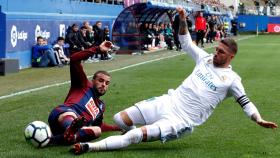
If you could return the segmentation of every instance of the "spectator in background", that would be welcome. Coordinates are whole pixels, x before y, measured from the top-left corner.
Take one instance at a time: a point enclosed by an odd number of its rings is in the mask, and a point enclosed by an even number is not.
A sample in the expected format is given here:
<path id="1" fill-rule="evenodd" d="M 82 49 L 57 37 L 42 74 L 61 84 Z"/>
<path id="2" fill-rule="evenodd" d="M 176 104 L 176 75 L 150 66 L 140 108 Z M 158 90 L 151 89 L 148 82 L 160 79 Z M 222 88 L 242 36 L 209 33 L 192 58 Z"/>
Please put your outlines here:
<path id="1" fill-rule="evenodd" d="M 157 24 L 153 24 L 153 30 L 155 38 L 155 46 L 158 47 L 160 43 L 160 39 L 161 41 L 160 36 L 159 26 Z"/>
<path id="2" fill-rule="evenodd" d="M 104 26 L 104 30 L 103 37 L 104 41 L 111 41 L 110 36 L 110 31 L 108 26 L 106 26 L 105 28 Z"/>
<path id="3" fill-rule="evenodd" d="M 86 26 L 82 26 L 80 29 L 79 34 L 79 39 L 82 45 L 85 49 L 87 49 L 92 46 L 92 43 L 90 43 L 87 35 L 87 27 Z"/>
<path id="4" fill-rule="evenodd" d="M 151 23 L 150 22 L 147 30 L 148 40 L 149 38 L 148 42 L 149 40 L 148 45 L 148 50 L 152 50 L 155 46 L 155 37 L 153 28 L 153 24 Z"/>
<path id="5" fill-rule="evenodd" d="M 237 26 L 238 22 L 237 24 L 237 18 L 234 18 L 231 22 L 231 27 L 232 25 L 231 29 L 231 33 L 235 36 L 237 35 Z"/>
<path id="6" fill-rule="evenodd" d="M 173 35 L 173 31 L 170 23 L 169 22 L 166 26 L 165 24 L 165 31 L 164 29 L 165 33 L 165 40 L 168 47 L 168 49 L 173 50 L 174 41 L 173 38 L 174 40 Z"/>
<path id="7" fill-rule="evenodd" d="M 97 46 L 98 46 L 104 41 L 103 36 L 102 24 L 101 21 L 97 21 L 95 25 L 93 26 L 94 36 L 94 41 L 95 41 L 94 45 Z"/>
<path id="8" fill-rule="evenodd" d="M 217 25 L 216 17 L 215 15 L 211 15 L 210 20 L 208 22 L 209 28 L 209 32 L 207 36 L 207 40 L 206 42 L 207 44 L 210 40 L 210 43 L 213 43 L 213 40 L 215 40 L 216 33 L 215 31 L 217 28 L 216 24 Z"/>
<path id="9" fill-rule="evenodd" d="M 196 32 L 196 43 L 198 46 L 200 41 L 201 43 L 201 47 L 204 47 L 204 43 L 203 39 L 206 32 L 206 20 L 203 16 L 203 12 L 199 12 L 199 14 L 196 18 L 195 22 Z"/>
<path id="10" fill-rule="evenodd" d="M 94 44 L 94 32 L 92 26 L 89 26 L 88 30 L 87 39 L 91 44 Z"/>
<path id="11" fill-rule="evenodd" d="M 80 40 L 79 30 L 79 26 L 77 24 L 73 24 L 72 27 L 72 28 L 68 34 L 67 32 L 66 39 L 66 43 L 69 43 L 70 46 L 69 49 L 71 55 L 75 53 L 76 52 L 78 52 L 84 50 L 84 46 L 82 44 Z"/>
<path id="12" fill-rule="evenodd" d="M 161 48 L 165 48 L 167 46 L 164 37 L 165 39 L 164 34 L 165 36 L 164 27 L 164 23 L 160 22 L 162 23 L 159 23 L 157 29 L 158 29 L 157 32 L 159 40 L 159 47 Z"/>
<path id="13" fill-rule="evenodd" d="M 62 37 L 58 37 L 56 43 L 53 47 L 53 49 L 57 59 L 57 62 L 59 65 L 64 64 L 64 65 L 69 64 L 70 60 L 68 52 L 69 45 L 67 44 L 65 44 L 65 39 Z"/>
<path id="14" fill-rule="evenodd" d="M 105 26 L 103 32 L 103 40 L 106 41 L 111 41 L 110 36 L 110 31 L 108 26 Z M 102 53 L 100 59 L 101 60 L 108 60 L 112 59 L 111 55 L 107 52 L 106 53 Z"/>
<path id="15" fill-rule="evenodd" d="M 149 26 L 149 24 L 147 23 L 145 23 L 141 25 L 140 29 L 140 33 L 143 34 L 143 45 L 144 43 L 143 49 L 147 50 L 148 48 L 148 46 L 151 42 L 150 37 L 151 39 L 151 37 L 148 32 Z"/>
<path id="16" fill-rule="evenodd" d="M 218 26 L 215 38 L 215 40 L 219 41 L 220 40 L 225 38 L 225 34 L 224 29 L 222 24 L 221 24 L 219 25 Z"/>
<path id="17" fill-rule="evenodd" d="M 97 21 L 95 25 L 93 25 L 94 37 L 94 46 L 98 46 L 104 41 L 103 38 L 102 22 L 101 21 Z M 100 56 L 100 53 L 96 53 L 95 55 L 95 59 L 99 59 L 98 56 L 99 54 Z"/>
<path id="18" fill-rule="evenodd" d="M 160 22 L 159 25 L 159 30 L 160 34 L 164 35 L 164 34 L 165 30 L 164 32 L 165 28 L 165 24 L 162 22 Z"/>
<path id="19" fill-rule="evenodd" d="M 35 67 L 43 67 L 52 66 L 56 66 L 58 65 L 55 58 L 54 51 L 53 51 L 51 46 L 47 44 L 47 42 L 43 37 L 39 36 L 37 38 L 37 44 L 33 46 L 32 51 L 32 66 Z"/>
<path id="20" fill-rule="evenodd" d="M 83 27 L 87 28 L 86 29 L 86 41 L 91 43 L 92 45 L 94 42 L 94 32 L 92 27 L 88 21 L 84 21 L 83 23 Z"/>
<path id="21" fill-rule="evenodd" d="M 84 28 L 85 26 L 87 30 L 89 29 L 90 25 L 91 24 L 87 21 L 84 21 L 83 24 Z"/>
<path id="22" fill-rule="evenodd" d="M 229 31 L 230 25 L 229 27 L 230 23 L 228 20 L 224 20 L 223 25 L 224 32 L 225 34 L 225 39 L 230 33 L 230 29 Z"/>

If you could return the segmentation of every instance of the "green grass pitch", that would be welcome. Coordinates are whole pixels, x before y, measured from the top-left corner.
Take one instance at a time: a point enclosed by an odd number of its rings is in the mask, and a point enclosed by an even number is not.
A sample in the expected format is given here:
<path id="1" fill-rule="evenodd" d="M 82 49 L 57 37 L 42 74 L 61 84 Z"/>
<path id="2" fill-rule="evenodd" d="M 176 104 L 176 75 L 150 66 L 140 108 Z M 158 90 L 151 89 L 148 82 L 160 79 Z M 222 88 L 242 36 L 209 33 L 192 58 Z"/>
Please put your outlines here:
<path id="1" fill-rule="evenodd" d="M 113 151 L 94 153 L 87 153 L 77 157 L 93 158 L 121 157 L 130 158 L 145 158 L 149 157 L 153 158 L 172 157 L 207 158 L 211 157 L 216 158 L 258 158 L 269 157 L 280 158 L 280 135 L 279 130 L 264 129 L 248 119 L 239 106 L 231 97 L 220 104 L 206 123 L 196 128 L 193 133 L 180 139 L 162 144 L 160 142 L 144 143 L 131 146 L 125 149 Z M 66 84 L 22 95 L 0 100 L 0 157 L 3 158 L 9 157 L 26 158 L 32 157 L 36 158 L 73 157 L 75 156 L 68 152 L 69 146 L 55 146 L 38 149 L 33 147 L 25 141 L 23 132 L 26 125 L 30 122 L 36 120 L 40 120 L 47 122 L 49 112 L 57 105 L 62 103 L 68 91 L 69 84 Z M 264 119 L 280 123 L 280 105 L 279 101 L 280 95 L 279 91 L 280 89 L 280 40 L 279 36 L 259 36 L 243 40 L 238 42 L 239 46 L 239 51 L 232 64 L 235 71 L 241 76 L 246 92 L 250 99 L 255 103 Z M 112 124 L 112 116 L 117 112 L 132 105 L 136 102 L 166 93 L 169 88 L 176 88 L 191 72 L 194 67 L 194 63 L 189 56 L 183 55 L 150 63 L 112 73 L 112 81 L 109 91 L 103 98 L 107 104 L 107 108 L 105 114 L 105 121 Z M 7 89 L 7 94 L 13 90 L 28 85 L 32 88 L 32 85 L 50 83 L 54 80 L 67 80 L 69 74 L 66 68 L 61 69 L 40 69 L 35 70 L 31 69 L 23 70 L 18 74 L 0 77 L 0 90 L 2 96 Z M 39 74 L 44 71 L 46 76 L 37 76 L 38 79 L 44 80 L 44 82 L 38 82 L 32 81 L 35 73 Z M 91 72 L 102 62 L 95 64 L 88 64 L 84 67 Z M 104 133 L 101 138 L 104 138 L 110 135 L 119 134 L 118 132 L 112 132 L 110 133 Z M 11 85 L 5 90 L 6 84 L 15 82 L 16 88 Z M 24 79 L 24 75 L 29 76 L 32 82 L 28 82 L 28 79 Z M 62 71 L 59 76 L 54 71 Z M 207 49 L 208 52 L 213 52 L 214 49 Z M 133 58 L 144 58 L 148 55 L 141 57 L 138 56 Z"/>

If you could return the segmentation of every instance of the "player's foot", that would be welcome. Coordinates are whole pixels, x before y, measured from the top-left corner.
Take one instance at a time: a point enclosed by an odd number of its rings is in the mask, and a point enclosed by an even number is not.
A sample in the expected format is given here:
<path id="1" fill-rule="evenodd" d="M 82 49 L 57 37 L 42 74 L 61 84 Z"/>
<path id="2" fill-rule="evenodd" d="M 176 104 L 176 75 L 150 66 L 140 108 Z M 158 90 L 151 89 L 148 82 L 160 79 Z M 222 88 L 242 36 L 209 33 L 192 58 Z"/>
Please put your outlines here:
<path id="1" fill-rule="evenodd" d="M 75 144 L 74 144 L 70 150 L 70 152 L 72 152 L 77 155 L 79 155 L 85 153 L 89 151 L 89 145 L 86 143 L 77 143 Z"/>
<path id="2" fill-rule="evenodd" d="M 66 130 L 67 131 L 65 131 L 63 136 L 65 141 L 67 142 L 65 143 L 74 143 L 76 140 L 76 134 L 79 129 L 83 127 L 85 122 L 85 118 L 83 117 L 77 117 L 79 118 L 75 118 L 71 124 Z"/>

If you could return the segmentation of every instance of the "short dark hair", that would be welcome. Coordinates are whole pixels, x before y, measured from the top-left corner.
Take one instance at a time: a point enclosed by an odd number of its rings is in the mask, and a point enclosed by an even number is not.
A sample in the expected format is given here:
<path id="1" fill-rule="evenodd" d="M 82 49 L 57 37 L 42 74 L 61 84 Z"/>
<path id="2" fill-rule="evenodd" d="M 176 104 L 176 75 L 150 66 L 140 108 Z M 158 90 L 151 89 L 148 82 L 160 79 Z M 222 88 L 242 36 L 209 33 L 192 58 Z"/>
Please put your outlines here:
<path id="1" fill-rule="evenodd" d="M 226 39 L 222 39 L 220 42 L 227 46 L 232 52 L 233 54 L 237 54 L 238 48 L 237 44 L 234 39 L 230 38 L 224 38 Z"/>
<path id="2" fill-rule="evenodd" d="M 58 36 L 57 41 L 63 40 L 64 41 L 65 40 L 64 37 L 59 37 Z"/>
<path id="3" fill-rule="evenodd" d="M 103 74 L 107 76 L 111 77 L 111 76 L 108 72 L 103 70 L 98 70 L 100 71 L 95 72 L 92 79 L 96 79 L 98 74 Z"/>
<path id="4" fill-rule="evenodd" d="M 37 38 L 37 42 L 39 39 L 45 39 L 41 36 L 38 36 Z"/>
<path id="5" fill-rule="evenodd" d="M 75 23 L 74 24 L 73 23 L 71 27 L 73 28 L 76 27 L 79 27 L 79 25 Z"/>

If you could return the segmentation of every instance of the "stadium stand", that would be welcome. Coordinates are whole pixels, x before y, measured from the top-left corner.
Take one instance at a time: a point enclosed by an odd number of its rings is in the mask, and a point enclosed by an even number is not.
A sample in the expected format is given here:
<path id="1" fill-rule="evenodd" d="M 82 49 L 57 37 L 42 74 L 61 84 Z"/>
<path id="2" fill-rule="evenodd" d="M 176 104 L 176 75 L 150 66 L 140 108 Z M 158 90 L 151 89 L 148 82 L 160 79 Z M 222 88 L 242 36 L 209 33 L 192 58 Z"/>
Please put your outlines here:
<path id="1" fill-rule="evenodd" d="M 143 41 L 143 35 L 140 30 L 140 26 L 148 22 L 152 25 L 156 25 L 172 23 L 175 13 L 176 6 L 183 5 L 187 11 L 191 14 L 190 19 L 193 24 L 197 11 L 203 11 L 205 16 L 217 15 L 217 25 L 221 29 L 225 29 L 227 32 L 222 33 L 226 36 L 230 34 L 231 27 L 230 23 L 233 19 L 235 15 L 229 7 L 230 3 L 222 3 L 228 1 L 216 0 L 156 0 L 152 1 L 140 0 L 63 0 L 55 2 L 48 0 L 42 0 L 40 10 L 37 6 L 38 1 L 34 0 L 23 2 L 14 3 L 14 0 L 8 1 L 0 1 L 0 22 L 7 24 L 0 26 L 0 35 L 1 41 L 7 41 L 0 43 L 0 58 L 17 59 L 21 69 L 30 67 L 31 63 L 31 47 L 34 45 L 36 37 L 41 36 L 45 38 L 49 43 L 53 43 L 57 37 L 64 37 L 67 33 L 68 27 L 76 22 L 80 27 L 83 21 L 88 21 L 92 24 L 100 20 L 104 25 L 102 26 L 108 26 L 110 33 L 110 39 L 118 44 L 123 49 L 134 51 L 138 51 L 142 49 Z M 248 15 L 278 15 L 280 13 L 279 0 L 251 0 L 249 1 L 241 0 L 239 6 L 239 18 L 235 20 L 240 31 L 256 31 L 256 22 L 259 30 L 266 31 L 269 23 L 276 24 L 277 18 L 273 19 L 266 16 L 261 17 L 263 21 L 257 23 L 258 17 L 245 17 Z M 134 29 L 127 29 L 128 25 Z M 165 42 L 162 37 L 161 43 Z M 252 22 L 249 20 L 256 20 Z"/>
<path id="2" fill-rule="evenodd" d="M 0 25 L 0 41 L 6 41 L 4 42 L 0 42 L 0 58 L 17 59 L 19 63 L 20 70 L 31 66 L 31 48 L 36 42 L 36 37 L 41 36 L 47 39 L 48 43 L 52 43 L 60 36 L 65 37 L 68 26 L 70 26 L 74 23 L 78 23 L 81 27 L 82 22 L 87 20 L 92 24 L 99 20 L 103 21 L 104 26 L 108 26 L 112 29 L 113 22 L 117 16 L 123 9 L 123 5 L 101 4 L 82 2 L 79 0 L 62 0 L 58 1 L 44 0 L 39 1 L 35 0 L 22 1 L 10 0 L 8 1 L 0 1 L 0 23 L 5 25 Z"/>
<path id="3" fill-rule="evenodd" d="M 279 5 L 280 1 L 278 0 L 248 0 L 250 1 L 245 0 L 241 0 L 239 4 L 239 14 L 264 15 L 275 16 L 279 16 L 280 14 L 280 9 Z"/>

